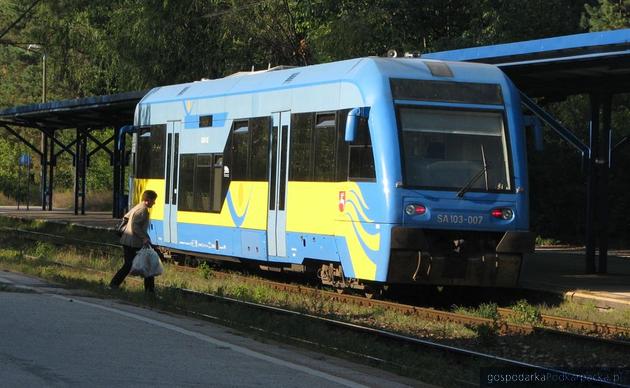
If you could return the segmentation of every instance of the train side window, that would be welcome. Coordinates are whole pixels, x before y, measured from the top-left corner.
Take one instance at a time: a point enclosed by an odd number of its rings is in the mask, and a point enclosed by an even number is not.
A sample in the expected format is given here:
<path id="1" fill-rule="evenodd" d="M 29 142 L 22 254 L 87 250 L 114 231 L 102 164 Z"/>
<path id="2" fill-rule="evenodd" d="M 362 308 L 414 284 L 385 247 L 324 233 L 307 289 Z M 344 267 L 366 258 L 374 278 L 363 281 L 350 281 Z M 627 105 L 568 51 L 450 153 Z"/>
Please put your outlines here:
<path id="1" fill-rule="evenodd" d="M 268 177 L 269 142 L 270 124 L 270 117 L 261 117 L 259 118 L 253 118 L 249 120 L 249 126 L 251 130 L 251 164 L 250 168 L 251 174 L 251 180 L 256 181 L 267 181 Z"/>
<path id="2" fill-rule="evenodd" d="M 190 211 L 194 210 L 194 181 L 195 169 L 196 155 L 181 155 L 180 158 L 179 183 L 178 210 Z"/>
<path id="3" fill-rule="evenodd" d="M 344 181 L 348 180 L 348 157 L 349 147 L 348 143 L 344 141 L 347 117 L 350 109 L 344 109 L 337 112 L 337 148 L 336 163 L 337 167 L 336 176 L 336 181 Z"/>
<path id="4" fill-rule="evenodd" d="M 313 145 L 314 167 L 314 181 L 335 181 L 335 160 L 336 138 L 336 127 L 335 112 L 332 113 L 318 113 L 315 120 Z"/>
<path id="5" fill-rule="evenodd" d="M 207 212 L 211 211 L 211 201 L 213 164 L 212 155 L 203 154 L 205 155 L 197 155 L 194 178 L 194 201 L 193 210 L 203 212 Z"/>
<path id="6" fill-rule="evenodd" d="M 357 129 L 355 141 L 349 145 L 348 179 L 352 181 L 375 181 L 375 176 L 374 160 L 371 140 L 367 119 L 361 117 Z"/>
<path id="7" fill-rule="evenodd" d="M 213 155 L 212 180 L 212 201 L 211 212 L 220 212 L 225 198 L 224 191 L 222 186 L 223 182 L 223 156 L 219 154 Z"/>
<path id="8" fill-rule="evenodd" d="M 289 180 L 294 181 L 308 181 L 312 180 L 312 151 L 313 113 L 301 113 L 299 114 L 292 114 L 291 119 L 290 154 Z"/>
<path id="9" fill-rule="evenodd" d="M 240 120 L 233 123 L 232 134 L 232 153 L 231 174 L 232 180 L 248 180 L 249 176 L 248 165 L 250 154 L 250 133 L 248 120 Z"/>
<path id="10" fill-rule="evenodd" d="M 199 126 L 200 128 L 207 127 L 212 127 L 213 125 L 213 116 L 211 115 L 207 115 L 203 116 L 200 116 L 199 119 Z"/>
<path id="11" fill-rule="evenodd" d="M 164 179 L 165 163 L 165 149 L 166 125 L 162 124 L 158 125 L 153 125 L 149 127 L 141 128 L 138 133 L 136 163 L 136 178 L 155 179 Z"/>
<path id="12" fill-rule="evenodd" d="M 179 197 L 178 210 L 186 211 L 205 212 L 220 212 L 227 191 L 223 189 L 223 154 L 189 154 L 187 155 L 181 155 L 180 163 L 179 186 Z"/>

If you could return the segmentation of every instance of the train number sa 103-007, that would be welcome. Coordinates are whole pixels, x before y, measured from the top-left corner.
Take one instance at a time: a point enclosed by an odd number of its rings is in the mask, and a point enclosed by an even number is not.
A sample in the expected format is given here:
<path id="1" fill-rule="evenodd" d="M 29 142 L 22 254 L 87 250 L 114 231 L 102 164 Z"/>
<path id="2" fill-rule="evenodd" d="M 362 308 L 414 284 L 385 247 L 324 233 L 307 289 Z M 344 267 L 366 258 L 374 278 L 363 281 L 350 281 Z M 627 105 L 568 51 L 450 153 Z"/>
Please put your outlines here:
<path id="1" fill-rule="evenodd" d="M 479 215 L 473 216 L 475 215 L 448 214 L 438 214 L 436 218 L 437 223 L 444 224 L 461 224 L 478 225 L 483 223 L 484 216 Z"/>

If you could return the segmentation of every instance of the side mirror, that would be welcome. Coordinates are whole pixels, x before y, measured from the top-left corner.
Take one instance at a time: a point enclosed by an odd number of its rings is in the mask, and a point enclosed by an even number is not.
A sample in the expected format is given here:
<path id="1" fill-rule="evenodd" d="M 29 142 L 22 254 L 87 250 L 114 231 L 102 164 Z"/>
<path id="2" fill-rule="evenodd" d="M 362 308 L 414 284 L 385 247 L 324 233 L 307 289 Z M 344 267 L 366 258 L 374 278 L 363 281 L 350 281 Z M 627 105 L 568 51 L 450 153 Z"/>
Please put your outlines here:
<path id="1" fill-rule="evenodd" d="M 355 108 L 351 110 L 348 114 L 346 122 L 345 135 L 345 142 L 353 142 L 356 137 L 356 131 L 358 127 L 360 118 L 368 119 L 370 107 L 363 107 L 361 108 Z"/>
<path id="2" fill-rule="evenodd" d="M 543 129 L 541 120 L 538 117 L 530 115 L 523 116 L 525 128 L 529 127 L 533 130 L 534 140 L 534 149 L 537 151 L 543 151 Z"/>

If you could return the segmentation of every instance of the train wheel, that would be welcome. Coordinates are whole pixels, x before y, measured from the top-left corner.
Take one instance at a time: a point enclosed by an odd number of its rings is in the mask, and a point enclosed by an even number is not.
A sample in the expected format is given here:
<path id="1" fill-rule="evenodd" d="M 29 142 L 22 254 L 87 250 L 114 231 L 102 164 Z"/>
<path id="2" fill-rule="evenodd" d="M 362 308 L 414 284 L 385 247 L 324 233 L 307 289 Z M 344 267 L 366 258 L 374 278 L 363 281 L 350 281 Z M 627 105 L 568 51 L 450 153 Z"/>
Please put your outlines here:
<path id="1" fill-rule="evenodd" d="M 379 299 L 382 295 L 382 291 L 379 289 L 375 289 L 367 286 L 363 292 L 365 298 L 370 299 Z"/>
<path id="2" fill-rule="evenodd" d="M 388 286 L 376 285 L 365 285 L 365 287 L 363 291 L 364 296 L 368 299 L 381 299 L 386 291 L 387 291 Z"/>

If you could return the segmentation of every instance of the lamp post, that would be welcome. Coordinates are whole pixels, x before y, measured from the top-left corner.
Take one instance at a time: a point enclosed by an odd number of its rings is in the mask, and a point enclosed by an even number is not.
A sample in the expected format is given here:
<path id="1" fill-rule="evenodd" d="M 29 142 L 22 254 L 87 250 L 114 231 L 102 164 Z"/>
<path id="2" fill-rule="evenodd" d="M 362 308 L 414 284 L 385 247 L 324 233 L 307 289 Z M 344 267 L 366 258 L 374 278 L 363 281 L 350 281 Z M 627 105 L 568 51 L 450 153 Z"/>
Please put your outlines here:
<path id="1" fill-rule="evenodd" d="M 42 103 L 45 103 L 47 98 L 47 94 L 46 81 L 47 77 L 46 60 L 46 52 L 42 46 L 38 44 L 29 44 L 26 49 L 29 51 L 40 53 L 42 54 Z"/>
<path id="2" fill-rule="evenodd" d="M 43 46 L 35 43 L 27 44 L 26 50 L 37 53 L 41 53 L 42 57 L 42 104 L 47 102 L 47 80 L 46 57 L 46 52 Z M 42 199 L 42 210 L 45 210 L 48 196 L 46 184 L 46 171 L 45 171 L 47 162 L 42 158 L 40 177 Z M 46 155 L 46 140 L 44 131 L 42 130 L 40 140 L 40 148 L 42 152 L 42 155 Z M 52 210 L 52 204 L 50 204 L 50 210 Z"/>

